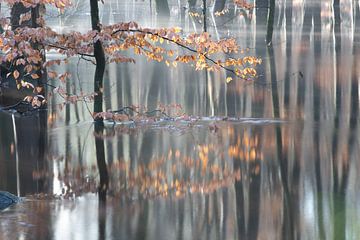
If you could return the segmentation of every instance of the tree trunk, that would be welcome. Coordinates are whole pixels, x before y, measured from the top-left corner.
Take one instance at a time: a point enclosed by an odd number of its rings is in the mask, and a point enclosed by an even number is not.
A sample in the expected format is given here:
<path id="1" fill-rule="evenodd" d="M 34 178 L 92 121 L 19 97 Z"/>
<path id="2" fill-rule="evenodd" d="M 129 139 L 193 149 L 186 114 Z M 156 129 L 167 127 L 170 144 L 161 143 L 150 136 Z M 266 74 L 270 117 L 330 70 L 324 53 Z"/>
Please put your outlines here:
<path id="1" fill-rule="evenodd" d="M 188 0 L 188 2 L 190 10 L 194 8 L 195 8 L 197 0 Z"/>
<path id="2" fill-rule="evenodd" d="M 4 30 L 0 24 L 0 33 L 1 35 L 4 31 Z M 0 3 L 0 16 L 1 14 L 1 1 Z"/>
<path id="3" fill-rule="evenodd" d="M 156 0 L 156 11 L 159 16 L 168 17 L 170 16 L 170 11 L 169 7 L 168 2 L 167 0 Z"/>
<path id="4" fill-rule="evenodd" d="M 15 3 L 11 9 L 11 14 L 10 21 L 12 30 L 14 30 L 19 27 L 26 27 L 24 26 L 35 28 L 39 26 L 37 22 L 37 20 L 40 15 L 40 4 L 35 7 L 26 8 L 20 1 L 19 3 Z M 26 14 L 24 13 L 28 13 L 32 14 L 30 20 L 24 21 L 20 23 L 20 19 L 22 14 Z"/>
<path id="5" fill-rule="evenodd" d="M 31 11 L 30 8 L 27 8 L 20 2 L 16 3 L 15 3 L 11 9 L 11 17 L 10 21 L 12 30 L 14 30 L 19 27 L 28 26 L 32 25 L 27 21 L 20 24 L 20 16 L 23 14 Z"/>
<path id="6" fill-rule="evenodd" d="M 223 11 L 225 7 L 226 0 L 215 0 L 213 11 L 214 13 Z"/>
<path id="7" fill-rule="evenodd" d="M 203 0 L 203 32 L 207 32 L 207 19 L 206 15 L 207 7 L 206 0 Z"/>
<path id="8" fill-rule="evenodd" d="M 101 41 L 99 40 L 94 43 L 94 54 L 96 62 L 96 67 L 94 79 L 94 92 L 97 94 L 94 99 L 94 113 L 98 113 L 103 111 L 103 92 L 102 94 L 103 88 L 103 79 L 105 67 L 105 56 Z M 91 16 L 92 29 L 95 30 L 99 32 L 101 31 L 100 26 L 98 0 L 90 0 Z M 102 121 L 102 118 L 98 118 L 97 121 Z"/>
<path id="9" fill-rule="evenodd" d="M 41 5 L 36 5 L 36 7 L 32 7 L 28 8 L 24 6 L 20 1 L 19 3 L 15 3 L 11 9 L 11 17 L 10 21 L 12 30 L 19 28 L 25 27 L 36 28 L 40 26 L 37 21 L 40 16 L 40 9 Z M 41 87 L 42 89 L 38 94 L 45 96 L 46 92 L 43 82 L 46 82 L 46 74 L 42 74 L 45 72 L 41 64 L 45 61 L 45 56 L 43 53 L 42 59 L 43 59 L 42 63 L 37 64 L 35 69 L 34 67 L 34 73 L 40 77 L 36 80 L 30 79 L 25 79 L 37 86 Z M 44 47 L 40 44 L 32 41 L 31 44 L 33 49 L 38 50 L 40 53 Z M 26 21 L 20 22 L 21 15 L 28 13 L 31 13 L 31 18 Z M 19 72 L 23 72 L 23 68 L 17 66 L 16 68 Z"/>
<path id="10" fill-rule="evenodd" d="M 266 42 L 268 45 L 271 44 L 272 40 L 273 30 L 274 19 L 275 11 L 275 0 L 270 0 L 270 9 L 268 17 L 267 26 Z"/>

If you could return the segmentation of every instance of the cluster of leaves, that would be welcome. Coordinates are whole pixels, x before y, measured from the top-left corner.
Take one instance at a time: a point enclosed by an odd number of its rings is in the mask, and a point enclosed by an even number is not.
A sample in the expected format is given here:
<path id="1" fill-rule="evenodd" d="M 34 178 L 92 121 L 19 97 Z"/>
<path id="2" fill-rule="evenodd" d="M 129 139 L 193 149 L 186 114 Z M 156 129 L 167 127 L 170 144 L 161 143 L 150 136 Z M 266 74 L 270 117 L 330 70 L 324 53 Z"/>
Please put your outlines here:
<path id="1" fill-rule="evenodd" d="M 239 7 L 246 10 L 251 10 L 255 7 L 254 4 L 249 3 L 245 0 L 232 0 L 234 1 L 234 5 L 235 4 Z"/>
<path id="2" fill-rule="evenodd" d="M 118 110 L 109 110 L 106 112 L 95 113 L 93 117 L 95 119 L 99 118 L 110 121 L 119 122 L 129 121 L 136 122 L 154 122 L 162 119 L 169 120 L 174 120 L 178 118 L 183 118 L 185 115 L 182 106 L 178 104 L 171 104 L 165 105 L 159 102 L 157 108 L 149 111 L 146 107 L 138 106 L 133 105 L 124 107 Z M 101 135 L 97 137 L 102 137 Z"/>
<path id="3" fill-rule="evenodd" d="M 216 60 L 215 54 L 222 53 L 239 53 L 241 50 L 234 39 L 223 39 L 219 41 L 213 41 L 208 33 L 192 33 L 184 37 L 180 28 L 167 28 L 157 29 L 141 28 L 134 22 L 116 24 L 103 28 L 102 32 L 98 34 L 96 39 L 101 39 L 104 46 L 109 57 L 109 62 L 135 62 L 133 58 L 127 57 L 122 54 L 125 50 L 133 49 L 134 53 L 144 55 L 150 60 L 154 60 L 159 62 L 164 61 L 166 65 L 176 67 L 178 62 L 194 64 L 196 70 L 207 70 L 211 71 L 223 69 L 231 71 L 241 78 L 246 79 L 253 78 L 256 74 L 255 68 L 251 71 L 248 70 L 244 71 L 248 65 L 254 67 L 262 61 L 255 57 L 250 57 L 234 59 L 230 61 L 226 60 Z M 163 44 L 173 44 L 180 47 L 180 51 L 166 48 Z M 228 68 L 233 66 L 234 69 Z"/>
<path id="4" fill-rule="evenodd" d="M 218 17 L 221 16 L 222 16 L 228 13 L 229 11 L 229 9 L 227 8 L 223 9 L 222 11 L 218 11 L 213 14 Z"/>
<path id="5" fill-rule="evenodd" d="M 134 22 L 119 23 L 108 26 L 102 26 L 100 31 L 93 30 L 83 33 L 74 31 L 67 33 L 59 33 L 46 26 L 35 28 L 21 27 L 14 30 L 10 30 L 8 18 L 1 18 L 0 23 L 4 31 L 0 36 L 1 65 L 8 66 L 9 72 L 8 76 L 14 78 L 18 87 L 32 88 L 35 96 L 25 98 L 35 106 L 39 106 L 38 98 L 45 99 L 45 97 L 40 95 L 43 89 L 33 85 L 30 80 L 35 80 L 43 76 L 63 82 L 69 77 L 66 73 L 61 74 L 51 70 L 52 66 L 67 63 L 69 58 L 77 56 L 85 60 L 94 62 L 94 42 L 101 41 L 106 54 L 106 63 L 119 63 L 128 62 L 135 63 L 135 59 L 130 57 L 129 50 L 137 54 L 145 56 L 147 59 L 165 63 L 169 67 L 177 67 L 178 63 L 183 63 L 191 65 L 197 70 L 217 71 L 223 69 L 231 72 L 238 78 L 246 80 L 254 79 L 256 74 L 255 66 L 262 60 L 252 56 L 236 58 L 229 58 L 217 59 L 222 54 L 235 54 L 243 52 L 233 39 L 224 39 L 217 41 L 212 40 L 208 33 L 193 33 L 185 36 L 180 28 L 165 28 L 157 29 L 143 28 Z M 61 10 L 70 5 L 69 0 L 5 0 L 10 5 L 21 2 L 27 7 L 33 7 L 39 4 L 51 4 Z M 62 55 L 61 59 L 45 61 L 44 56 L 47 51 L 56 51 Z M 70 96 L 64 92 L 59 91 L 67 102 L 75 102 L 84 97 Z M 21 16 L 21 21 L 26 21 L 31 17 L 28 12 Z M 228 77 L 227 82 L 231 81 L 233 77 Z M 172 48 L 166 45 L 177 46 Z"/>
<path id="6" fill-rule="evenodd" d="M 63 11 L 65 7 L 69 7 L 71 5 L 71 1 L 69 0 L 4 0 L 4 2 L 6 2 L 11 8 L 14 4 L 18 3 L 22 3 L 26 8 L 33 8 L 37 6 L 38 5 L 45 5 L 47 4 L 52 5 L 59 9 L 59 10 Z"/>
<path id="7" fill-rule="evenodd" d="M 239 47 L 233 39 L 225 39 L 218 41 L 211 40 L 209 33 L 191 34 L 187 36 L 182 36 L 180 28 L 167 28 L 157 29 L 141 28 L 134 22 L 127 23 L 121 23 L 103 27 L 101 32 L 94 31 L 90 31 L 86 33 L 72 32 L 65 34 L 59 34 L 47 27 L 37 28 L 19 28 L 14 31 L 7 30 L 0 36 L 0 49 L 4 54 L 3 61 L 18 65 L 25 65 L 25 70 L 26 74 L 30 74 L 34 65 L 38 64 L 42 59 L 42 54 L 41 50 L 34 49 L 31 43 L 35 43 L 42 44 L 46 51 L 55 50 L 67 57 L 78 55 L 86 57 L 93 57 L 93 42 L 100 40 L 106 50 L 108 62 L 136 62 L 133 58 L 127 57 L 121 54 L 124 50 L 133 49 L 135 53 L 144 55 L 150 59 L 157 61 L 163 61 L 166 57 L 173 57 L 173 61 L 182 62 L 194 62 L 197 70 L 206 69 L 210 70 L 222 68 L 224 63 L 219 60 L 216 61 L 209 57 L 216 53 L 239 53 Z M 174 44 L 189 52 L 186 54 L 181 54 L 177 51 L 169 50 L 162 46 L 163 42 Z M 244 61 L 241 58 L 240 61 L 227 61 L 226 66 L 243 66 Z M 44 66 L 50 66 L 54 64 L 59 64 L 61 60 L 44 62 Z M 256 65 L 261 60 L 254 58 L 250 64 Z"/>

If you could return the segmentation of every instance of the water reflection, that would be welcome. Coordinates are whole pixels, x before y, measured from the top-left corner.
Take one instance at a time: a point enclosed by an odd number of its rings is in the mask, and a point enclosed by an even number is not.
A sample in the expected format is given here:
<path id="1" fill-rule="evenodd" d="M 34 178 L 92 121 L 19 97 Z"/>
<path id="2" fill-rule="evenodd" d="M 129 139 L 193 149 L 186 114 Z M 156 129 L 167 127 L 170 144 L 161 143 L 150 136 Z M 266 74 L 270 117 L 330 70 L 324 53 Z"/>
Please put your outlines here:
<path id="1" fill-rule="evenodd" d="M 15 233 L 24 232 L 30 236 L 37 236 L 31 229 L 36 228 L 43 229 L 41 222 L 48 218 L 53 219 L 47 223 L 55 239 L 77 231 L 81 239 L 92 232 L 115 238 L 141 239 L 145 236 L 150 239 L 167 239 L 171 238 L 188 239 L 236 239 L 240 238 L 253 239 L 270 237 L 274 239 L 291 239 L 297 236 L 301 239 L 316 238 L 334 239 L 349 233 L 356 237 L 360 215 L 356 208 L 358 193 L 357 178 L 360 167 L 358 163 L 359 143 L 356 136 L 360 133 L 358 127 L 345 139 L 348 143 L 346 147 L 333 149 L 334 143 L 333 127 L 301 122 L 289 122 L 285 124 L 232 124 L 218 122 L 216 132 L 212 131 L 213 125 L 204 123 L 193 127 L 180 135 L 165 128 L 126 129 L 105 128 L 103 137 L 112 139 L 111 144 L 120 146 L 111 163 L 107 162 L 109 174 L 109 197 L 106 205 L 97 205 L 97 195 L 83 193 L 96 190 L 98 185 L 90 183 L 101 181 L 95 162 L 88 161 L 82 166 L 76 164 L 77 156 L 72 156 L 72 163 L 60 170 L 59 175 L 54 177 L 66 182 L 72 193 L 83 197 L 74 198 L 61 190 L 58 194 L 69 200 L 29 200 L 1 214 L 1 234 L 10 234 L 12 226 L 17 226 L 20 230 Z M 339 155 L 347 159 L 347 165 L 337 164 Z M 51 193 L 54 188 L 48 187 L 45 193 Z M 52 160 L 54 165 L 62 160 Z M 27 224 L 20 225 L 13 222 L 23 222 Z M 137 147 L 128 148 L 130 144 Z M 68 226 L 62 223 L 69 222 Z M 36 218 L 30 217 L 35 214 Z"/>
<path id="2" fill-rule="evenodd" d="M 198 73 L 183 65 L 169 69 L 163 64 L 149 63 L 137 57 L 137 64 L 108 65 L 104 87 L 105 109 L 114 109 L 133 104 L 153 109 L 161 102 L 165 104 L 180 103 L 188 115 L 256 118 L 248 121 L 217 121 L 209 120 L 168 122 L 134 125 L 107 125 L 104 129 L 92 126 L 85 104 L 67 105 L 61 112 L 62 99 L 54 97 L 49 100 L 48 116 L 16 118 L 19 143 L 15 147 L 11 117 L 0 112 L 0 189 L 16 193 L 15 150 L 19 153 L 20 193 L 28 198 L 24 203 L 12 207 L 0 215 L 0 238 L 66 239 L 77 238 L 102 239 L 257 239 L 356 239 L 359 235 L 360 209 L 357 202 L 360 196 L 358 177 L 360 173 L 359 154 L 359 34 L 359 6 L 349 1 L 341 1 L 340 7 L 330 1 L 280 1 L 276 6 L 272 47 L 265 46 L 266 33 L 264 9 L 254 9 L 252 19 L 234 13 L 229 23 L 226 15 L 209 23 L 209 31 L 216 37 L 234 36 L 244 47 L 249 47 L 249 54 L 255 54 L 263 57 L 259 80 L 253 83 L 234 81 L 225 85 L 226 72 L 209 73 L 207 82 L 203 72 Z M 108 1 L 103 7 L 113 13 L 103 16 L 104 23 L 127 19 L 135 19 L 149 26 L 156 26 L 156 21 L 145 22 L 144 18 L 149 11 L 145 2 L 138 1 L 121 8 L 119 1 Z M 75 61 L 66 68 L 76 76 L 82 76 L 65 87 L 71 92 L 91 92 L 93 68 L 89 63 Z M 99 201 L 97 192 L 106 171 L 109 178 L 106 203 Z M 193 31 L 197 23 L 186 15 L 183 24 L 185 31 Z M 170 4 L 170 25 L 176 21 L 176 4 Z M 73 15 L 66 20 L 74 23 L 83 16 Z M 53 193 L 62 200 L 52 199 Z M 41 127 L 46 120 L 48 129 Z M 59 65 L 58 71 L 66 70 Z M 28 125 L 29 119 L 36 124 Z"/>

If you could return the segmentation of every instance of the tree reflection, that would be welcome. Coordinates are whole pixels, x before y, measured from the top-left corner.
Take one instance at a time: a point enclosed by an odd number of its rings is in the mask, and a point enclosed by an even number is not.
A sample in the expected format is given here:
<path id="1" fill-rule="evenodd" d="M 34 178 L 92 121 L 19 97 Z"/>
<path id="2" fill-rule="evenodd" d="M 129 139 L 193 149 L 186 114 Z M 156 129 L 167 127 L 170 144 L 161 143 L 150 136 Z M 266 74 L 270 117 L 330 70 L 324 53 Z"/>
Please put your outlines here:
<path id="1" fill-rule="evenodd" d="M 105 154 L 104 139 L 98 136 L 103 136 L 104 128 L 104 127 L 103 123 L 99 122 L 95 122 L 94 125 L 95 135 L 96 133 L 95 141 L 96 157 L 98 170 L 99 172 L 100 180 L 98 190 L 99 198 L 99 202 L 101 202 L 105 203 L 106 201 L 106 195 L 108 190 L 109 184 L 109 177 L 105 156 Z"/>
<path id="2" fill-rule="evenodd" d="M 104 131 L 104 127 L 103 122 L 94 122 L 95 141 L 96 157 L 97 162 L 97 166 L 100 178 L 98 189 L 98 198 L 99 202 L 98 205 L 99 239 L 106 239 L 106 203 L 107 195 L 109 184 L 109 176 L 106 163 L 105 154 L 104 139 L 98 136 L 103 136 Z"/>

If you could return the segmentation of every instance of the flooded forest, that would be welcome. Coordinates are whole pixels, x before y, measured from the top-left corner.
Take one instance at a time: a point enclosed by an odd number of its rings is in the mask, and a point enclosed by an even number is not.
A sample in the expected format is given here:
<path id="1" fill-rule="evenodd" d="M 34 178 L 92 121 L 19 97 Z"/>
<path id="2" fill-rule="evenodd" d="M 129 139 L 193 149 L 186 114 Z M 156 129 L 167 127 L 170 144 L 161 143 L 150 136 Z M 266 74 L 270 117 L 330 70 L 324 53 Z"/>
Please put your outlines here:
<path id="1" fill-rule="evenodd" d="M 70 102 L 48 87 L 46 107 L 34 111 L 21 108 L 10 108 L 19 101 L 16 92 L 2 74 L 0 81 L 0 191 L 8 192 L 20 198 L 19 202 L 0 211 L 0 239 L 132 239 L 136 240 L 241 239 L 360 239 L 360 135 L 359 109 L 360 69 L 360 2 L 356 0 L 255 0 L 251 1 L 213 0 L 106 0 L 99 3 L 99 19 L 102 26 L 133 21 L 143 27 L 153 28 L 180 27 L 183 35 L 207 31 L 214 40 L 233 38 L 242 49 L 238 56 L 255 56 L 263 61 L 255 67 L 258 75 L 253 79 L 237 79 L 234 74 L 223 69 L 216 71 L 196 70 L 192 64 L 180 63 L 168 66 L 168 62 L 156 62 L 127 51 L 136 62 L 112 63 L 105 65 L 102 104 L 104 111 L 124 111 L 129 118 L 122 121 L 104 120 L 103 124 L 97 125 L 92 118 L 93 106 L 91 99 Z M 68 80 L 63 82 L 49 78 L 47 82 L 49 86 L 57 86 L 74 95 L 89 94 L 94 91 L 95 64 L 76 55 L 66 64 L 54 65 L 51 70 L 70 73 Z M 50 6 L 44 16 L 47 25 L 60 34 L 73 31 L 86 32 L 92 28 L 89 1 L 73 0 L 71 6 L 61 13 Z M 146 118 L 134 121 L 135 108 L 147 109 Z M 46 51 L 46 60 L 62 58 L 57 51 Z M 1 2 L 1 16 L 9 16 L 11 8 Z M 234 53 L 218 54 L 219 59 L 239 57 Z M 181 52 L 183 47 L 164 43 L 166 48 Z"/>

